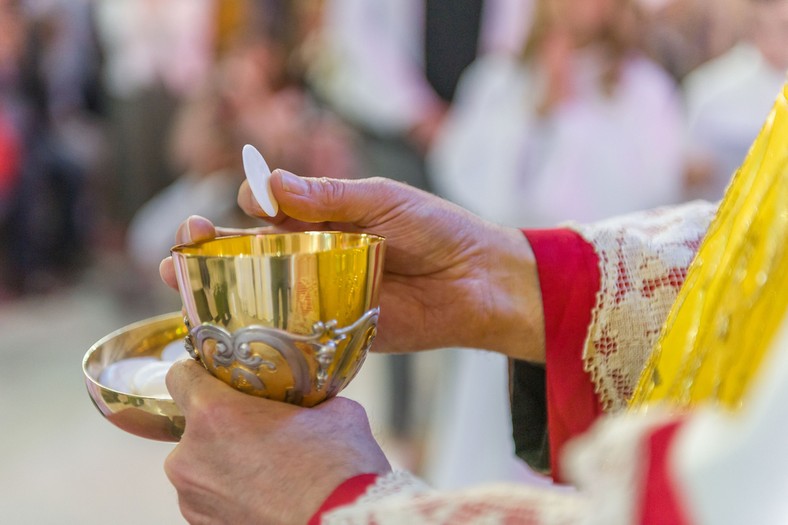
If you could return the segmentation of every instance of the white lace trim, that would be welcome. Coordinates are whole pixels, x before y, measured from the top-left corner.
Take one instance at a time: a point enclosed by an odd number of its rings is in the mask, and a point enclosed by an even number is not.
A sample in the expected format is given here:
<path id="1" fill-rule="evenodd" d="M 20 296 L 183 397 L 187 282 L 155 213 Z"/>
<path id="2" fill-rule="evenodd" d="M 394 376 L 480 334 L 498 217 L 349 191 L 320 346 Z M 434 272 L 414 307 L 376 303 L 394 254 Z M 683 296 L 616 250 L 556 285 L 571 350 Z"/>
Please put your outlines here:
<path id="1" fill-rule="evenodd" d="M 638 378 L 686 275 L 686 271 L 696 252 L 716 209 L 714 204 L 698 201 L 677 207 L 663 208 L 616 218 L 585 226 L 574 224 L 567 224 L 593 245 L 599 259 L 600 275 L 600 286 L 583 350 L 584 368 L 591 376 L 605 411 L 617 411 L 625 407 L 635 388 Z"/>
<path id="2" fill-rule="evenodd" d="M 426 483 L 407 471 L 393 471 L 383 476 L 379 476 L 376 480 L 357 501 L 358 504 L 363 504 L 372 503 L 382 499 L 394 497 L 409 497 L 417 494 L 421 494 L 432 490 Z"/>
<path id="3" fill-rule="evenodd" d="M 625 525 L 639 522 L 638 507 L 644 488 L 649 455 L 644 449 L 646 445 L 644 438 L 654 429 L 675 417 L 653 408 L 647 413 L 624 413 L 600 419 L 587 433 L 569 442 L 564 450 L 562 465 L 567 476 L 594 504 L 594 511 L 589 518 L 589 525 Z"/>
<path id="4" fill-rule="evenodd" d="M 386 498 L 340 508 L 324 516 L 322 523 L 326 525 L 428 525 L 499 524 L 517 523 L 524 525 L 588 525 L 588 517 L 592 508 L 588 499 L 575 491 L 561 490 L 551 487 L 505 484 L 499 484 L 448 492 L 431 491 L 404 496 L 401 492 Z"/>
<path id="5" fill-rule="evenodd" d="M 497 484 L 452 491 L 440 492 L 428 489 L 424 483 L 407 473 L 397 473 L 382 477 L 354 504 L 336 509 L 323 517 L 323 525 L 475 525 L 479 524 L 502 525 L 513 523 L 520 525 L 626 525 L 639 522 L 639 504 L 645 485 L 649 457 L 647 437 L 657 428 L 674 419 L 675 415 L 652 406 L 648 412 L 634 414 L 630 412 L 607 416 L 599 420 L 590 431 L 567 445 L 563 464 L 568 477 L 578 488 L 519 484 Z"/>

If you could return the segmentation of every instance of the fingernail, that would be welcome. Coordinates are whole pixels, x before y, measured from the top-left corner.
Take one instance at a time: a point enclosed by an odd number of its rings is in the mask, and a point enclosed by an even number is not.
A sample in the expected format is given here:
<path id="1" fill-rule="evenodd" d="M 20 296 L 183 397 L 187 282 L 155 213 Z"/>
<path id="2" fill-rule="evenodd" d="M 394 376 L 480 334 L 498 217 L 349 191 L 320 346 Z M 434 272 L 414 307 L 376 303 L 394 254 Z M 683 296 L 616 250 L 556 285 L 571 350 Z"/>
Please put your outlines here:
<path id="1" fill-rule="evenodd" d="M 195 216 L 190 216 L 183 222 L 179 226 L 176 232 L 176 243 L 180 244 L 191 243 L 193 240 L 191 229 L 191 222 Z"/>
<path id="2" fill-rule="evenodd" d="M 190 223 L 191 217 L 188 218 L 185 224 L 185 232 L 186 240 L 183 242 L 188 242 L 186 243 L 192 242 L 192 235 L 190 227 Z"/>
<path id="3" fill-rule="evenodd" d="M 307 195 L 309 192 L 309 184 L 302 178 L 285 170 L 278 169 L 281 174 L 282 186 L 284 191 L 298 195 Z"/>
<path id="4" fill-rule="evenodd" d="M 250 190 L 245 192 L 239 193 L 239 197 L 238 202 L 242 208 L 247 209 L 254 211 L 258 210 L 262 211 L 260 205 L 254 197 Z"/>

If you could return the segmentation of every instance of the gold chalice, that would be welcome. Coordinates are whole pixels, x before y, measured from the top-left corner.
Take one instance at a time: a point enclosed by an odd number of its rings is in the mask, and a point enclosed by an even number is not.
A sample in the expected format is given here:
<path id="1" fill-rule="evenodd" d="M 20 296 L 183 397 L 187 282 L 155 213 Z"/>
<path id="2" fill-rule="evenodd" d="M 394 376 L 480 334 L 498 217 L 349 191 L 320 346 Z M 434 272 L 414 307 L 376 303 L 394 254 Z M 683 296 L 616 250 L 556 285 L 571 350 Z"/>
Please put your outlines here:
<path id="1" fill-rule="evenodd" d="M 243 392 L 309 407 L 337 394 L 349 383 L 362 365 L 375 334 L 379 310 L 378 299 L 384 252 L 384 239 L 375 235 L 337 232 L 310 232 L 235 236 L 173 247 L 172 253 L 186 315 L 172 313 L 140 321 L 113 332 L 95 343 L 83 357 L 83 371 L 89 395 L 100 412 L 111 422 L 125 431 L 147 438 L 168 441 L 179 441 L 185 426 L 184 416 L 169 395 L 144 395 L 124 383 L 112 384 L 108 379 L 112 368 L 144 359 L 160 361 L 167 349 L 184 341 L 186 348 L 214 375 Z"/>
<path id="2" fill-rule="evenodd" d="M 337 232 L 304 232 L 300 233 L 275 233 L 226 237 L 173 247 L 172 253 L 189 331 L 186 348 L 216 377 L 245 393 L 304 406 L 312 406 L 340 392 L 355 375 L 362 364 L 376 332 L 384 250 L 384 238 L 369 234 Z"/>

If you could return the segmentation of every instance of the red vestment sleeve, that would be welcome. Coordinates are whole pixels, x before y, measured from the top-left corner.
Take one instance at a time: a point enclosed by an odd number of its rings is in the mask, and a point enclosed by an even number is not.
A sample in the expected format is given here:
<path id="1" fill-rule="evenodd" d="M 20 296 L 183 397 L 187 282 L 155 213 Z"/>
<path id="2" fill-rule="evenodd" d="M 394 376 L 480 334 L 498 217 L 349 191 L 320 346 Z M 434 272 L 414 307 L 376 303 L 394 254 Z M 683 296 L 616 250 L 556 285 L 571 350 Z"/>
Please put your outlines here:
<path id="1" fill-rule="evenodd" d="M 644 487 L 641 495 L 638 523 L 645 525 L 657 523 L 667 525 L 689 525 L 691 522 L 670 470 L 669 459 L 670 450 L 674 445 L 679 429 L 682 428 L 683 420 L 676 420 L 654 430 L 650 435 L 646 436 L 647 465 Z"/>
<path id="2" fill-rule="evenodd" d="M 584 369 L 582 357 L 583 348 L 600 284 L 598 258 L 592 246 L 577 233 L 568 229 L 549 229 L 545 230 L 523 230 L 535 254 L 542 296 L 545 326 L 547 420 L 552 474 L 555 479 L 560 480 L 559 458 L 563 446 L 571 438 L 585 431 L 603 411 L 590 376 Z"/>
<path id="3" fill-rule="evenodd" d="M 308 525 L 319 525 L 323 514 L 328 512 L 341 506 L 352 504 L 365 493 L 368 488 L 377 480 L 378 474 L 362 474 L 350 478 L 342 483 L 331 493 L 312 517 L 308 520 Z"/>

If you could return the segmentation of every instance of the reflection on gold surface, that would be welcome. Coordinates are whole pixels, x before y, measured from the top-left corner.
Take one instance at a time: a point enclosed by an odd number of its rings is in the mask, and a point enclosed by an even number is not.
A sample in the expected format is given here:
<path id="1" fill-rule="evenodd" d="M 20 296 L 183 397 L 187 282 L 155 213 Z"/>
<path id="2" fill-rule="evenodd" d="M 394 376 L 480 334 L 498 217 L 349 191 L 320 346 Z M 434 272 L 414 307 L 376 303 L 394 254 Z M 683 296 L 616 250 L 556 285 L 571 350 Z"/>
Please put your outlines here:
<path id="1" fill-rule="evenodd" d="M 120 329 L 104 337 L 89 349 L 83 359 L 83 370 L 89 395 L 98 409 L 109 421 L 126 431 L 143 437 L 164 441 L 178 441 L 185 427 L 184 419 L 177 405 L 170 399 L 166 399 L 136 395 L 115 390 L 103 385 L 99 381 L 102 371 L 108 366 L 121 360 L 136 357 L 160 357 L 162 350 L 166 345 L 187 335 L 187 331 L 180 313 L 172 313 L 141 321 Z"/>
<path id="2" fill-rule="evenodd" d="M 235 236 L 175 247 L 172 251 L 178 281 L 196 352 L 208 370 L 224 381 L 245 392 L 307 406 L 311 406 L 340 391 L 353 377 L 362 363 L 375 332 L 384 247 L 383 238 L 374 235 L 337 232 L 305 232 Z"/>

